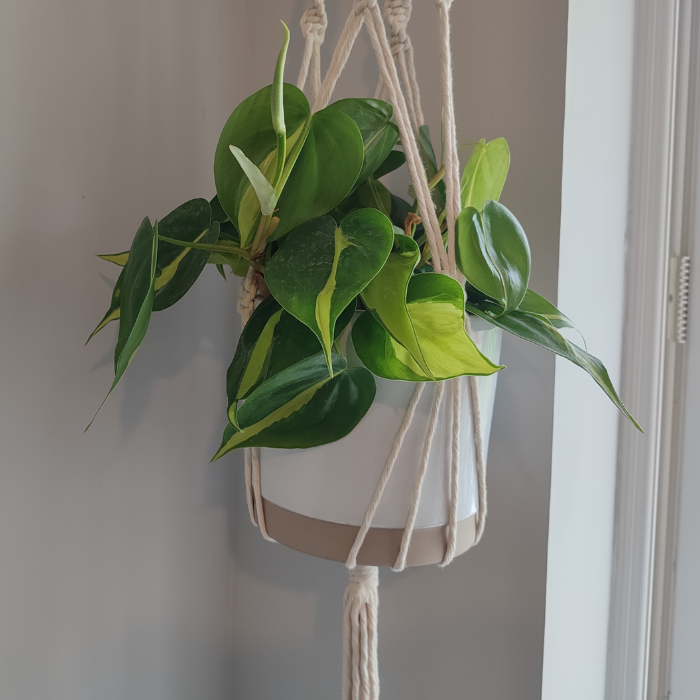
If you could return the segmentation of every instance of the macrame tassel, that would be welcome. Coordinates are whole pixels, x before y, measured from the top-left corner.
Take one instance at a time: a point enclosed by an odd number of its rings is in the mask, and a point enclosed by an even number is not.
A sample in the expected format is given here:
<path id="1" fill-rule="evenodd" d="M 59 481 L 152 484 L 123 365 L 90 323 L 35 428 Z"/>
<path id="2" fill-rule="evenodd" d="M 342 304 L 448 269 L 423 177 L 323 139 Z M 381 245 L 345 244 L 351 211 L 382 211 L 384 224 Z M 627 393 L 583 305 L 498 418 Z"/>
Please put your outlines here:
<path id="1" fill-rule="evenodd" d="M 378 568 L 371 566 L 357 566 L 349 570 L 349 581 L 344 597 L 343 654 L 343 683 L 342 700 L 379 700 L 379 687 L 377 645 L 378 581 Z"/>

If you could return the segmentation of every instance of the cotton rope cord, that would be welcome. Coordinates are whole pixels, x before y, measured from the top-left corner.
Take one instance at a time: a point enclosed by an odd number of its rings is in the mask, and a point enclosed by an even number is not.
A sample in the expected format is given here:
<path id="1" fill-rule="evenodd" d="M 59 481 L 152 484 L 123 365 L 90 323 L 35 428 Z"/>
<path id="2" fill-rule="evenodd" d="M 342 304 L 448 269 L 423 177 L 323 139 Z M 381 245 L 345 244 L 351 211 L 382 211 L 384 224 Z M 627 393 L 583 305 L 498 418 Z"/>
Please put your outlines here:
<path id="1" fill-rule="evenodd" d="M 313 112 L 319 111 L 327 106 L 336 84 L 346 64 L 364 20 L 364 5 L 370 0 L 355 0 L 352 11 L 347 19 L 335 49 L 328 69 L 322 83 L 318 94 L 314 101 Z"/>
<path id="2" fill-rule="evenodd" d="M 349 571 L 349 582 L 344 595 L 343 640 L 343 667 L 342 700 L 379 700 L 379 680 L 377 664 L 377 621 L 378 599 L 378 568 L 370 566 L 358 566 Z"/>
<path id="3" fill-rule="evenodd" d="M 412 128 L 406 103 L 402 92 L 397 70 L 391 52 L 383 21 L 376 0 L 370 0 L 365 11 L 365 20 L 372 45 L 376 53 L 380 71 L 389 94 L 390 100 L 394 106 L 394 112 L 419 207 L 419 212 L 424 225 L 435 271 L 442 272 L 447 266 L 447 255 L 442 242 L 439 225 L 430 193 L 426 175 L 420 157 L 415 134 Z"/>
<path id="4" fill-rule="evenodd" d="M 399 572 L 406 568 L 407 557 L 414 529 L 423 483 L 428 466 L 431 446 L 437 425 L 439 412 L 444 392 L 445 382 L 437 382 L 434 400 L 426 437 L 418 475 L 406 525 L 404 529 L 398 556 L 392 570 Z"/>
<path id="5" fill-rule="evenodd" d="M 387 460 L 386 465 L 372 499 L 369 505 L 362 523 L 346 561 L 346 567 L 352 570 L 357 564 L 357 557 L 371 525 L 375 513 L 390 477 L 402 446 L 406 434 L 410 426 L 425 385 L 423 382 L 417 384 L 403 420 L 395 438 L 391 452 Z"/>
<path id="6" fill-rule="evenodd" d="M 244 465 L 246 500 L 251 523 L 259 528 L 265 540 L 274 541 L 268 534 L 262 502 L 260 467 L 260 452 L 258 447 L 244 449 Z M 241 284 L 241 291 L 237 304 L 237 308 L 241 318 L 242 326 L 246 325 L 255 309 L 255 301 L 258 294 L 258 287 L 257 274 L 251 266 Z"/>
<path id="7" fill-rule="evenodd" d="M 399 66 L 406 93 L 409 112 L 415 131 L 424 123 L 424 121 L 420 100 L 420 91 L 416 75 L 412 44 L 407 31 L 407 26 L 412 10 L 412 0 L 385 0 L 384 9 L 384 15 L 391 31 L 390 46 L 395 59 Z M 384 83 L 380 80 L 380 86 Z"/>
<path id="8" fill-rule="evenodd" d="M 314 112 L 326 107 L 339 77 L 348 59 L 363 22 L 366 23 L 372 44 L 376 54 L 383 80 L 388 89 L 390 100 L 394 106 L 396 119 L 410 172 L 432 255 L 435 270 L 441 272 L 447 265 L 447 255 L 442 244 L 439 225 L 432 202 L 426 176 L 421 161 L 406 104 L 379 9 L 376 0 L 355 0 L 352 10 L 347 20 L 313 108 Z"/>
<path id="9" fill-rule="evenodd" d="M 461 376 L 451 380 L 452 394 L 452 444 L 450 477 L 449 481 L 448 520 L 446 531 L 446 547 L 444 557 L 439 566 L 444 567 L 448 565 L 454 560 L 457 542 L 460 455 L 461 404 Z"/>
<path id="10" fill-rule="evenodd" d="M 276 542 L 269 534 L 267 529 L 261 490 L 261 473 L 260 450 L 258 447 L 250 448 L 252 455 L 252 481 L 255 509 L 255 513 L 258 527 L 264 539 L 271 542 Z"/>
<path id="11" fill-rule="evenodd" d="M 470 403 L 472 418 L 474 447 L 476 463 L 478 498 L 478 507 L 476 521 L 476 528 L 474 545 L 478 544 L 484 532 L 487 509 L 487 493 L 485 452 L 483 440 L 481 410 L 477 377 L 469 375 L 468 380 L 470 395 Z M 471 325 L 468 314 L 465 314 L 465 326 L 467 333 L 471 338 Z"/>
<path id="12" fill-rule="evenodd" d="M 297 83 L 298 89 L 303 90 L 310 70 L 310 79 L 313 101 L 317 98 L 321 85 L 321 74 L 320 47 L 324 40 L 328 22 L 324 0 L 311 0 L 310 5 L 303 14 L 300 23 L 302 34 L 305 39 L 305 47 Z"/>
<path id="13" fill-rule="evenodd" d="M 440 38 L 442 62 L 443 110 L 443 127 L 445 142 L 445 172 L 447 221 L 448 225 L 448 248 L 449 270 L 451 275 L 461 280 L 461 276 L 456 267 L 455 238 L 455 222 L 461 208 L 459 168 L 454 103 L 450 11 L 454 0 L 436 0 L 440 24 Z M 486 468 L 477 377 L 469 376 L 469 383 L 478 490 L 478 506 L 476 522 L 475 544 L 479 543 L 484 531 L 487 507 Z M 453 467 L 459 456 L 459 433 L 453 433 Z M 454 528 L 448 526 L 448 546 L 456 535 L 456 524 Z M 471 326 L 468 314 L 465 314 L 465 329 L 471 338 Z M 453 497 L 451 507 L 456 508 Z"/>
<path id="14" fill-rule="evenodd" d="M 440 23 L 440 39 L 442 66 L 443 106 L 443 137 L 445 141 L 445 164 L 446 207 L 447 215 L 449 272 L 453 277 L 457 276 L 455 248 L 455 221 L 460 209 L 459 165 L 458 160 L 454 105 L 449 13 L 453 0 L 436 0 Z"/>
<path id="15" fill-rule="evenodd" d="M 255 300 L 258 291 L 256 278 L 253 268 L 251 267 L 242 281 L 241 286 L 241 292 L 237 304 L 237 309 L 241 319 L 242 327 L 246 325 L 255 308 Z M 250 518 L 253 525 L 258 526 L 255 511 L 254 497 L 252 483 L 252 449 L 247 447 L 244 451 L 244 466 L 246 499 Z"/>

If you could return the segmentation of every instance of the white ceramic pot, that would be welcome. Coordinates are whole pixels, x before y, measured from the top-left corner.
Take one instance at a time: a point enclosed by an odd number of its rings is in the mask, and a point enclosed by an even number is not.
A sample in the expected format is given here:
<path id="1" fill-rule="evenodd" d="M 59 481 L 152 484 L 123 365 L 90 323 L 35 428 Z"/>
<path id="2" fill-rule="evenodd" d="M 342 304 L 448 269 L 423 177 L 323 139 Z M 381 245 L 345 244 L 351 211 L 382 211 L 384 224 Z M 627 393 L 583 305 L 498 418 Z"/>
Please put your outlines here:
<path id="1" fill-rule="evenodd" d="M 261 486 L 268 532 L 278 542 L 309 554 L 339 561 L 345 560 L 374 493 L 415 388 L 415 383 L 377 379 L 377 393 L 374 403 L 358 426 L 346 437 L 333 443 L 305 450 L 261 449 Z M 396 558 L 414 489 L 436 387 L 432 382 L 426 385 L 387 486 L 358 559 L 358 564 L 391 565 Z M 408 561 L 409 566 L 441 561 L 444 553 L 449 489 L 452 413 L 452 386 L 448 382 L 439 415 L 439 421 L 432 444 Z M 472 419 L 468 387 L 463 379 L 460 444 L 458 554 L 473 545 L 478 496 Z M 492 361 L 499 362 L 501 331 L 480 318 L 471 317 L 472 336 L 479 349 Z M 497 379 L 496 375 L 478 378 L 484 444 L 488 445 Z M 350 346 L 348 354 L 350 364 L 360 364 Z"/>

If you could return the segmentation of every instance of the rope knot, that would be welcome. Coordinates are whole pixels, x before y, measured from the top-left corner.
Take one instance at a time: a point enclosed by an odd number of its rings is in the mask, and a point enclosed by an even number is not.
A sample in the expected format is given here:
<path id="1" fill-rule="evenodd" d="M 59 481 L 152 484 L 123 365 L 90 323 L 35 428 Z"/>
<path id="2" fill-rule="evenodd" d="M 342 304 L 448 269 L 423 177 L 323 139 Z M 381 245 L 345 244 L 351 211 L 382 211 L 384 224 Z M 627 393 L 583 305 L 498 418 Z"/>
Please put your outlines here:
<path id="1" fill-rule="evenodd" d="M 303 14 L 300 23 L 302 33 L 305 38 L 311 37 L 320 44 L 324 39 L 328 21 L 323 0 L 312 0 L 310 5 Z"/>
<path id="2" fill-rule="evenodd" d="M 355 0 L 354 7 L 354 12 L 358 15 L 363 14 L 366 9 L 370 9 L 377 6 L 377 0 Z"/>
<path id="3" fill-rule="evenodd" d="M 453 3 L 453 0 L 435 0 L 436 4 L 439 8 L 443 8 L 447 11 L 449 11 Z"/>
<path id="4" fill-rule="evenodd" d="M 378 571 L 377 567 L 371 566 L 362 566 L 360 565 L 348 570 L 349 582 L 352 584 L 357 584 L 361 586 L 368 586 L 372 588 L 376 588 L 378 584 Z"/>
<path id="5" fill-rule="evenodd" d="M 238 300 L 237 308 L 242 320 L 242 325 L 246 324 L 255 309 L 255 300 L 258 293 L 258 279 L 253 268 L 251 267 L 242 282 L 241 289 L 241 293 Z"/>
<path id="6" fill-rule="evenodd" d="M 386 0 L 384 8 L 384 14 L 391 31 L 390 45 L 393 54 L 397 54 L 402 51 L 407 51 L 411 48 L 410 40 L 407 34 L 407 26 L 411 15 L 412 5 L 411 0 Z"/>

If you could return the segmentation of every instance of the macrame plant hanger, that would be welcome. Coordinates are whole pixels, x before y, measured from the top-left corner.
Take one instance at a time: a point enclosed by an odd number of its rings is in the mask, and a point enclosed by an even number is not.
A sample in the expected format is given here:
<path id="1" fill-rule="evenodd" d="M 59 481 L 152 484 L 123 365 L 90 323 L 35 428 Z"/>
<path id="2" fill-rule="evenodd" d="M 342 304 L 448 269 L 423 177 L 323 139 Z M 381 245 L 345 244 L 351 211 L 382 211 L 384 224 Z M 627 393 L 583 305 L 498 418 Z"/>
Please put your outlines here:
<path id="1" fill-rule="evenodd" d="M 454 105 L 449 13 L 453 0 L 435 0 L 439 14 L 443 107 L 444 160 L 446 196 L 447 251 L 443 244 L 441 227 L 434 208 L 417 141 L 418 129 L 424 122 L 411 42 L 406 28 L 411 14 L 411 0 L 385 0 L 384 13 L 390 32 L 388 37 L 377 0 L 356 0 L 347 19 L 325 76 L 322 81 L 320 51 L 328 24 L 324 0 L 311 0 L 300 22 L 305 45 L 297 86 L 302 90 L 309 79 L 314 112 L 326 107 L 361 29 L 365 24 L 379 65 L 380 75 L 375 96 L 392 104 L 435 271 L 447 274 L 462 282 L 455 261 L 455 221 L 460 209 L 460 188 Z M 343 700 L 379 700 L 377 651 L 378 567 L 357 565 L 357 559 L 413 418 L 425 385 L 417 382 L 414 393 L 396 437 L 385 467 L 346 561 L 350 576 L 344 599 L 343 656 Z M 458 516 L 458 475 L 459 469 L 462 378 L 437 383 L 419 469 L 397 558 L 392 569 L 400 572 L 406 565 L 431 448 L 446 385 L 451 384 L 452 408 L 448 521 L 446 525 L 446 545 L 441 567 L 450 564 L 456 552 Z M 483 533 L 487 508 L 486 471 L 477 380 L 472 376 L 468 378 L 477 476 L 478 502 L 474 545 L 478 543 Z M 258 526 L 264 538 L 273 542 L 266 529 L 261 488 L 259 448 L 246 448 L 245 453 L 245 477 L 247 502 L 251 521 Z M 244 326 L 254 309 L 260 281 L 259 275 L 251 268 L 243 281 L 238 308 Z M 466 333 L 471 333 L 469 318 L 465 315 Z"/>

